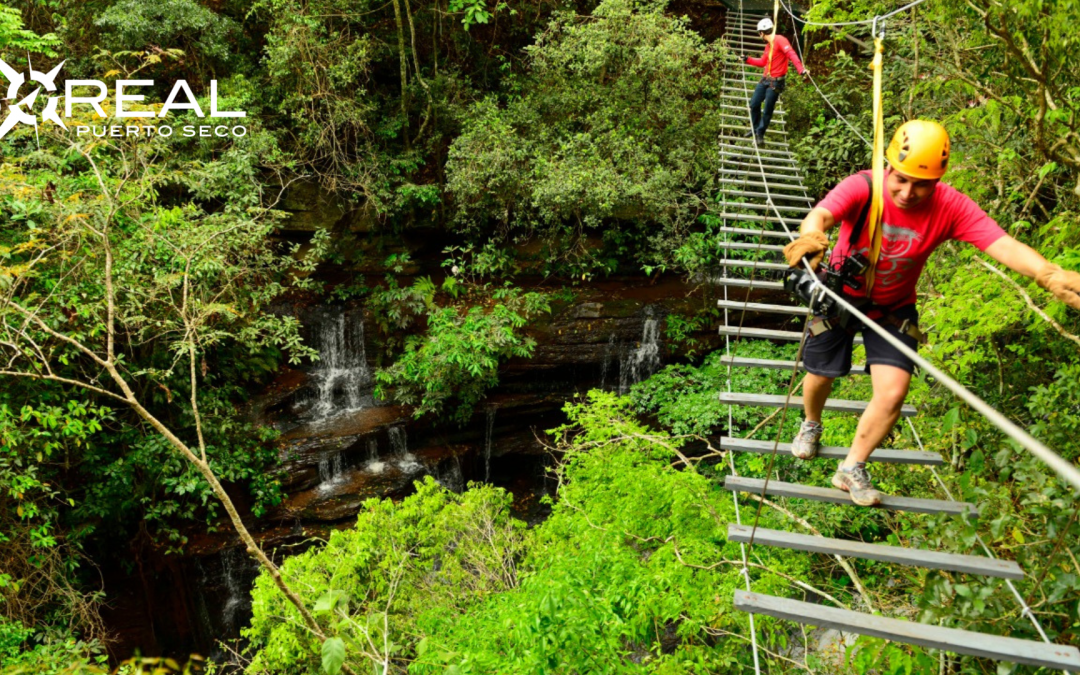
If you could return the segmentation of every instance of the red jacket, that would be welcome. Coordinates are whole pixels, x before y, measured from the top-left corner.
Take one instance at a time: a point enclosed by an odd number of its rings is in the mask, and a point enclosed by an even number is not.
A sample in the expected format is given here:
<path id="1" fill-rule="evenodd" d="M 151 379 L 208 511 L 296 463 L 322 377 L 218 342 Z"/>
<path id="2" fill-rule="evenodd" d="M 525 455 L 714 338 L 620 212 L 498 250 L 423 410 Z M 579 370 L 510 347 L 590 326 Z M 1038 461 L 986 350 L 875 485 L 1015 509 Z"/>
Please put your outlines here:
<path id="1" fill-rule="evenodd" d="M 787 72 L 789 59 L 794 65 L 799 74 L 804 73 L 804 68 L 796 52 L 786 38 L 780 35 L 775 35 L 772 45 L 766 45 L 761 58 L 748 57 L 746 62 L 750 65 L 765 68 L 769 62 L 769 54 L 770 48 L 779 48 L 773 52 L 771 67 L 771 74 L 767 71 L 763 74 L 767 77 L 779 78 L 785 76 Z"/>

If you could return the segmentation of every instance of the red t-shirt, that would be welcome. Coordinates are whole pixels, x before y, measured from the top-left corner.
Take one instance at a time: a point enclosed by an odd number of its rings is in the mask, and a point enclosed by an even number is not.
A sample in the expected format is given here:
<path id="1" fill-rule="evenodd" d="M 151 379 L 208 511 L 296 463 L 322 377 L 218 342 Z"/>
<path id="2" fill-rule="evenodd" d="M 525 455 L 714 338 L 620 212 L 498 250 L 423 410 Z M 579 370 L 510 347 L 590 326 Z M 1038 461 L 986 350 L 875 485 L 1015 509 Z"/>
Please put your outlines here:
<path id="1" fill-rule="evenodd" d="M 916 285 L 927 260 L 936 247 L 945 241 L 952 239 L 968 242 L 983 250 L 1007 233 L 970 198 L 945 183 L 939 182 L 933 195 L 913 209 L 901 209 L 894 205 L 886 189 L 883 193 L 882 244 L 871 301 L 881 307 L 895 307 L 916 302 Z M 849 252 L 849 239 L 855 223 L 870 194 L 870 188 L 862 175 L 857 174 L 844 179 L 816 206 L 828 210 L 841 225 L 837 242 L 830 255 L 830 265 L 838 264 Z M 865 226 L 854 248 L 869 258 L 869 228 Z M 848 291 L 854 297 L 865 297 L 865 291 Z"/>
<path id="2" fill-rule="evenodd" d="M 765 72 L 766 77 L 780 78 L 787 74 L 789 60 L 795 65 L 797 72 L 803 74 L 804 68 L 796 52 L 786 38 L 781 35 L 775 35 L 772 45 L 766 44 L 762 58 L 747 57 L 746 62 L 750 65 L 765 68 L 769 67 L 769 49 L 774 48 L 771 65 L 771 73 Z"/>

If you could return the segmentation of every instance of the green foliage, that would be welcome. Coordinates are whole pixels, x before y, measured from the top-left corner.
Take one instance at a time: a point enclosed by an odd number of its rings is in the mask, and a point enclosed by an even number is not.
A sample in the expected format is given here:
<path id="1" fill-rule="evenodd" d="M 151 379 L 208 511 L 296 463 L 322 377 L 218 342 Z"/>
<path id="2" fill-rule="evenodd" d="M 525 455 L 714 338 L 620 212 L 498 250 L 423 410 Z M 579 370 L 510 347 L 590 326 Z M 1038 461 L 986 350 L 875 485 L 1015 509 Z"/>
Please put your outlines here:
<path id="1" fill-rule="evenodd" d="M 121 0 L 112 4 L 95 20 L 95 24 L 102 29 L 103 37 L 110 48 L 130 51 L 175 49 L 182 50 L 191 68 L 200 74 L 206 73 L 215 65 L 226 65 L 240 27 L 233 21 L 192 0 L 159 0 L 149 3 L 138 0 Z"/>
<path id="2" fill-rule="evenodd" d="M 377 395 L 384 398 L 390 393 L 397 402 L 416 406 L 414 416 L 448 414 L 461 423 L 467 420 L 488 389 L 497 383 L 499 362 L 507 358 L 531 356 L 536 340 L 519 334 L 529 317 L 551 310 L 546 295 L 539 293 L 521 293 L 518 289 L 507 287 L 494 290 L 483 305 L 460 309 L 456 306 L 433 308 L 427 315 L 427 332 L 406 339 L 403 352 L 394 364 L 377 372 Z M 452 291 L 456 282 L 453 277 L 448 277 L 442 288 Z M 460 401 L 452 414 L 446 410 L 450 400 Z"/>
<path id="3" fill-rule="evenodd" d="M 333 673 L 346 657 L 352 665 L 365 660 L 374 663 L 397 662 L 413 653 L 420 632 L 440 623 L 452 623 L 490 595 L 513 588 L 518 582 L 517 567 L 524 543 L 524 525 L 509 517 L 510 494 L 491 486 L 474 486 L 461 495 L 445 491 L 430 476 L 417 485 L 417 493 L 396 504 L 390 500 L 367 500 L 354 529 L 335 531 L 326 544 L 285 560 L 282 571 L 286 578 L 309 597 L 320 598 L 314 609 L 329 625 L 332 637 L 318 654 L 312 637 L 297 623 L 295 609 L 285 601 L 268 575 L 259 576 L 253 594 L 254 618 L 244 634 L 252 643 L 254 654 L 247 672 Z"/>
<path id="4" fill-rule="evenodd" d="M 487 96 L 469 111 L 461 133 L 449 151 L 447 189 L 455 196 L 457 228 L 486 230 L 496 224 L 527 237 L 535 232 L 547 244 L 547 264 L 576 276 L 609 268 L 591 246 L 582 245 L 589 231 L 617 226 L 630 233 L 642 261 L 656 265 L 670 248 L 680 245 L 686 230 L 703 210 L 703 196 L 712 182 L 718 117 L 716 68 L 719 64 L 719 49 L 707 46 L 683 21 L 663 14 L 664 3 L 634 3 L 627 0 L 607 0 L 599 4 L 587 22 L 572 14 L 559 14 L 528 51 L 528 74 L 515 78 L 505 96 Z"/>
<path id="5" fill-rule="evenodd" d="M 0 51 L 5 59 L 10 59 L 13 54 L 17 60 L 21 60 L 27 51 L 53 57 L 57 56 L 56 48 L 61 45 L 60 39 L 53 33 L 39 35 L 32 31 L 25 28 L 22 15 L 19 10 L 0 3 Z"/>
<path id="6" fill-rule="evenodd" d="M 10 674 L 32 673 L 42 675 L 77 675 L 92 670 L 100 672 L 92 666 L 104 667 L 109 659 L 103 654 L 103 645 L 96 641 L 86 643 L 71 635 L 61 636 L 35 636 L 33 630 L 19 623 L 0 618 L 0 671 Z"/>
<path id="7" fill-rule="evenodd" d="M 628 400 L 596 391 L 565 408 L 571 423 L 555 431 L 564 460 L 558 470 L 561 491 L 550 518 L 529 532 L 508 517 L 509 496 L 492 487 L 475 485 L 459 496 L 445 491 L 428 478 L 415 495 L 397 504 L 389 500 L 369 500 L 354 529 L 335 532 L 327 546 L 287 559 L 282 574 L 313 596 L 330 632 L 345 644 L 348 663 L 406 669 L 412 673 L 696 673 L 733 672 L 751 662 L 743 641 L 718 638 L 745 631 L 746 615 L 729 611 L 731 592 L 741 584 L 737 546 L 724 542 L 725 523 L 734 518 L 730 497 L 698 472 L 672 467 L 678 441 L 635 422 Z M 254 596 L 255 619 L 247 632 L 255 652 L 248 672 L 320 673 L 321 661 L 266 574 L 260 577 Z M 806 556 L 775 550 L 759 553 L 766 565 L 796 576 L 806 572 Z M 778 592 L 783 581 L 765 570 L 754 583 L 761 592 Z"/>

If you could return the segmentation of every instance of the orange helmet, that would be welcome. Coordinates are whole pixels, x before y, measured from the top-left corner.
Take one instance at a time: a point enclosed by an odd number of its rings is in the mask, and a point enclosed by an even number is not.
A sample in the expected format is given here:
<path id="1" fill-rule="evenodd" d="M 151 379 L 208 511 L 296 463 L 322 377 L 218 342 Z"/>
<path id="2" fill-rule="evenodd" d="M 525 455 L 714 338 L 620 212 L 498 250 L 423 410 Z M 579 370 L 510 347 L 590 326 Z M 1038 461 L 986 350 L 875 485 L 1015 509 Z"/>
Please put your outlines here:
<path id="1" fill-rule="evenodd" d="M 913 120 L 903 124 L 897 129 L 891 142 L 886 151 L 886 155 L 892 168 L 902 173 L 917 179 L 940 179 L 946 171 L 950 153 L 950 143 L 948 133 L 945 128 L 936 122 L 924 120 Z"/>

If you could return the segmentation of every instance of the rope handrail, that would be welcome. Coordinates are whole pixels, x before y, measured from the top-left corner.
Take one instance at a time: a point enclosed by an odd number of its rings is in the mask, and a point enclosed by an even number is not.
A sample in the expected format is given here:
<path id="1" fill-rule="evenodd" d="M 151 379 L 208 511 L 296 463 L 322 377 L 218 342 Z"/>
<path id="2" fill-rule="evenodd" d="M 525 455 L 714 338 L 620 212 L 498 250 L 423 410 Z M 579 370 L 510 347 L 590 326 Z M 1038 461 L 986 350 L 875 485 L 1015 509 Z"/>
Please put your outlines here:
<path id="1" fill-rule="evenodd" d="M 841 22 L 817 22 L 804 19 L 797 17 L 791 9 L 781 0 L 779 2 L 793 19 L 806 25 L 820 27 L 842 27 L 862 25 L 866 25 L 875 26 L 876 22 L 883 20 L 914 7 L 927 0 L 916 0 L 895 10 L 889 12 L 885 14 L 875 16 L 870 19 Z"/>

